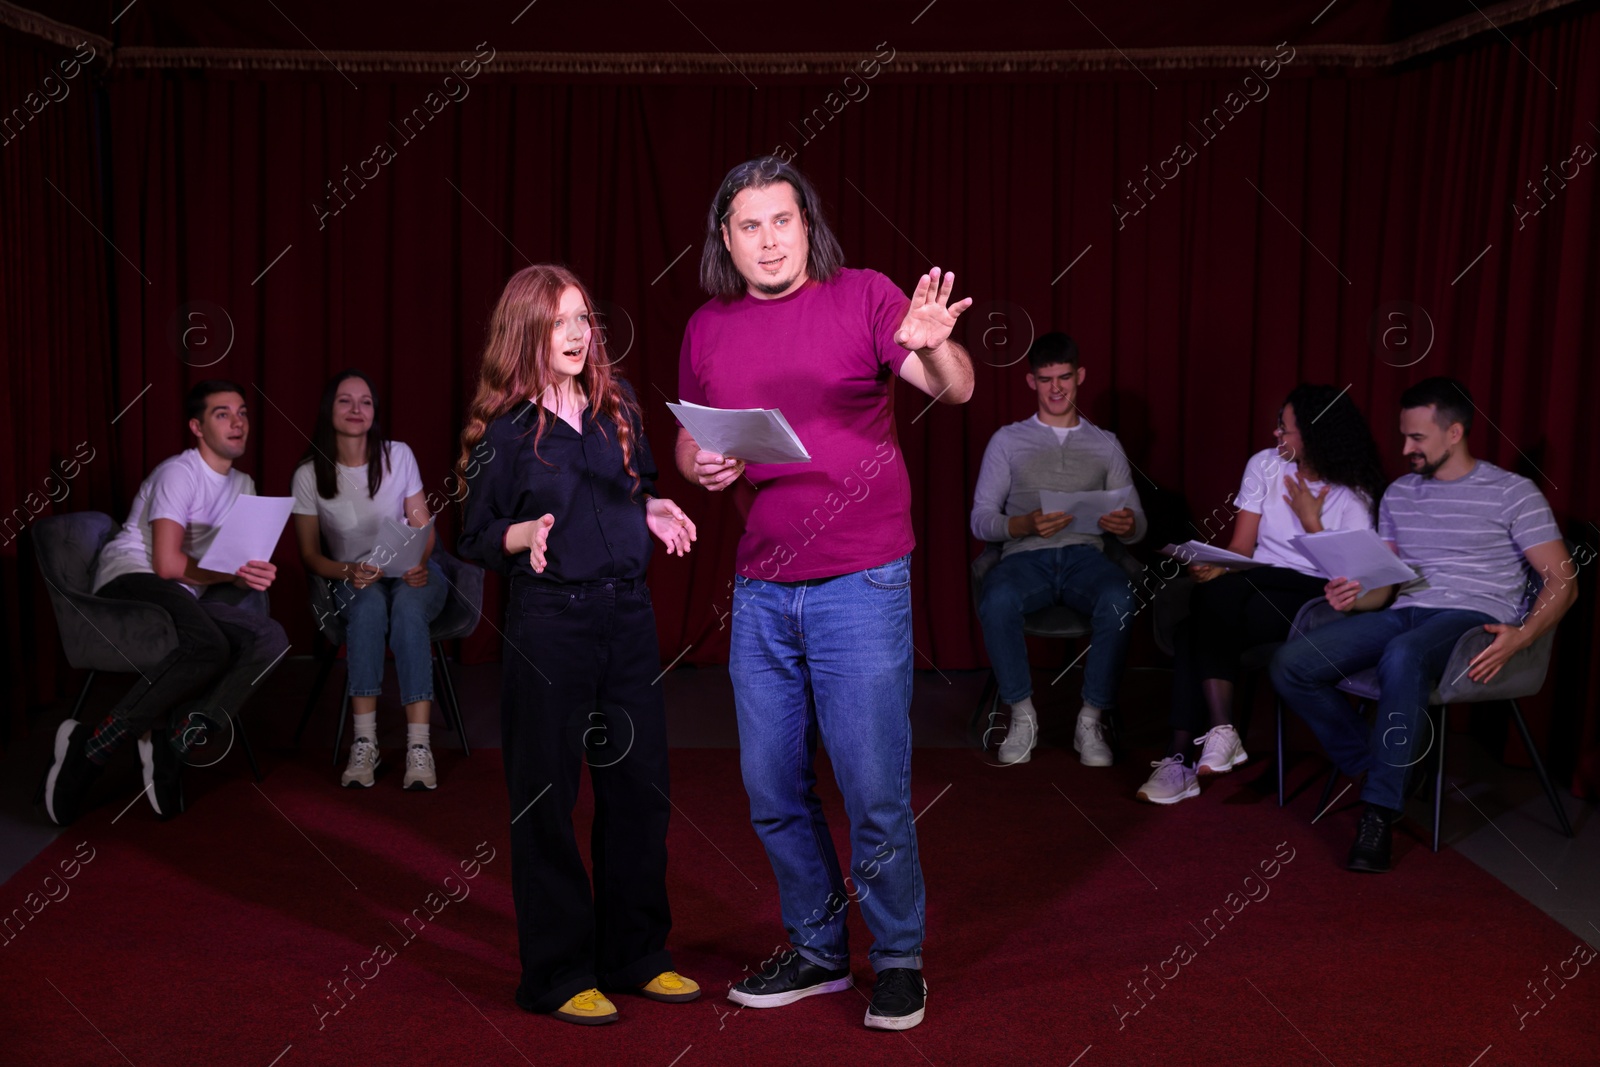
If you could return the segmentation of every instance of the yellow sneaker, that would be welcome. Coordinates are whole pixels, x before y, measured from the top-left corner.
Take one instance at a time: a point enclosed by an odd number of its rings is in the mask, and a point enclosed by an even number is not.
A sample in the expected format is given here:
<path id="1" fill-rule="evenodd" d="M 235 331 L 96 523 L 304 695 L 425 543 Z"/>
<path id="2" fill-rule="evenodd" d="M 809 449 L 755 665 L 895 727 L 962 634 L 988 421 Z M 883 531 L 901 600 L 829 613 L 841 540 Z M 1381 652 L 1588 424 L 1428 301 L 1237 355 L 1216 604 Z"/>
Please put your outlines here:
<path id="1" fill-rule="evenodd" d="M 697 983 L 670 970 L 661 973 L 639 989 L 641 995 L 654 1000 L 666 1002 L 685 1002 L 695 1000 L 700 996 L 701 990 Z"/>
<path id="2" fill-rule="evenodd" d="M 615 1007 L 598 989 L 591 988 L 576 994 L 570 998 L 558 1009 L 552 1013 L 555 1017 L 564 1021 L 582 1025 L 600 1025 L 615 1022 L 618 1017 Z"/>

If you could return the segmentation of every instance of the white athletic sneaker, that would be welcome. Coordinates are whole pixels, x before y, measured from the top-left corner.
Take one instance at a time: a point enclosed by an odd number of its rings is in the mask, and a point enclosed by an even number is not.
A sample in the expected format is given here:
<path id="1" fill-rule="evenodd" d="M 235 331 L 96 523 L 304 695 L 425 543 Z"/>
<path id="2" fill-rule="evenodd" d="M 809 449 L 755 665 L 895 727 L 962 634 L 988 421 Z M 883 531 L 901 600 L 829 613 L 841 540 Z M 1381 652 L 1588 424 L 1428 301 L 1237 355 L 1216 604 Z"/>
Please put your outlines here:
<path id="1" fill-rule="evenodd" d="M 1027 762 L 1031 759 L 1031 752 L 1036 746 L 1038 738 L 1038 731 L 1036 719 L 1025 716 L 1019 716 L 1014 711 L 1005 740 L 998 749 L 997 757 L 1000 763 L 1009 765 L 1018 763 Z"/>
<path id="2" fill-rule="evenodd" d="M 348 764 L 341 777 L 341 785 L 345 787 L 356 786 L 371 788 L 374 784 L 374 772 L 380 764 L 379 750 L 373 740 L 358 736 L 351 747 Z"/>
<path id="3" fill-rule="evenodd" d="M 402 788 L 408 790 L 434 790 L 437 784 L 434 759 L 429 746 L 414 744 L 407 747 L 406 760 L 407 765 Z"/>
<path id="4" fill-rule="evenodd" d="M 1073 744 L 1074 750 L 1080 754 L 1081 763 L 1085 766 L 1094 767 L 1110 767 L 1113 762 L 1112 750 L 1104 738 L 1104 724 L 1099 721 L 1086 720 L 1080 716 L 1077 720 Z"/>
<path id="5" fill-rule="evenodd" d="M 1184 765 L 1180 757 L 1171 756 L 1159 761 L 1151 761 L 1155 770 L 1149 779 L 1141 786 L 1136 795 L 1138 799 L 1152 803 L 1166 805 L 1174 804 L 1184 799 L 1199 795 L 1201 791 L 1195 771 Z"/>
<path id="6" fill-rule="evenodd" d="M 1203 776 L 1228 773 L 1235 767 L 1247 761 L 1247 755 L 1235 728 L 1227 724 L 1214 727 L 1195 741 L 1195 745 L 1203 745 L 1202 753 L 1196 765 L 1196 774 Z"/>

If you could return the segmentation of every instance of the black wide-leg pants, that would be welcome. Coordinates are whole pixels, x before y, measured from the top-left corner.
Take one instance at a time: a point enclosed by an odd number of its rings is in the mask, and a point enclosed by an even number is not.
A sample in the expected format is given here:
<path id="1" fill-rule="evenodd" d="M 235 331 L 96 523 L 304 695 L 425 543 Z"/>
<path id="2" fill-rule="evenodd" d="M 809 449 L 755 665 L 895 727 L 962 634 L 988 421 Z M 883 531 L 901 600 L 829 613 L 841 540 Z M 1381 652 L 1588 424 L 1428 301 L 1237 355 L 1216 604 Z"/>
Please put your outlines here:
<path id="1" fill-rule="evenodd" d="M 666 892 L 666 837 L 670 811 L 666 738 L 656 626 L 648 589 L 642 579 L 559 584 L 516 578 L 511 585 L 503 666 L 502 739 L 511 815 L 512 883 L 523 975 L 515 998 L 522 1008 L 536 1012 L 552 1011 L 586 988 L 630 989 L 673 967 L 665 944 L 671 921 Z M 591 838 L 593 888 L 579 852 L 573 822 L 581 765 L 588 763 L 596 806 Z"/>

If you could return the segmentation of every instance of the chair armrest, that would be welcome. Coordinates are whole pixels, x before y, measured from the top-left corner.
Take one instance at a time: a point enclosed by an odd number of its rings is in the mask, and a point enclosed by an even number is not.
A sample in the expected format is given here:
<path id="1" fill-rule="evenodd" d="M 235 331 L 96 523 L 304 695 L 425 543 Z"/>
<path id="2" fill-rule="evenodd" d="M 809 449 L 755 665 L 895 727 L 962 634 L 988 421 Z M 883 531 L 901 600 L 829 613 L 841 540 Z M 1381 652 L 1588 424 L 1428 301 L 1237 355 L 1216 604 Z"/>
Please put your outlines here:
<path id="1" fill-rule="evenodd" d="M 1292 623 L 1290 632 L 1284 640 L 1291 641 L 1304 636 L 1317 629 L 1346 617 L 1346 613 L 1341 612 L 1331 606 L 1324 597 L 1316 597 L 1302 605 Z"/>
<path id="2" fill-rule="evenodd" d="M 1477 626 L 1458 639 L 1436 689 L 1440 702 L 1447 704 L 1523 698 L 1534 695 L 1543 687 L 1553 649 L 1554 630 L 1548 631 L 1527 648 L 1514 655 L 1488 684 L 1474 681 L 1466 675 L 1471 661 L 1492 643 L 1494 635 Z"/>
<path id="3" fill-rule="evenodd" d="M 345 630 L 344 624 L 338 613 L 339 605 L 334 594 L 334 582 L 307 571 L 308 600 L 313 620 L 322 636 L 336 646 L 344 644 Z"/>
<path id="4" fill-rule="evenodd" d="M 466 638 L 475 631 L 482 615 L 485 568 L 464 561 L 442 550 L 436 550 L 431 558 L 439 567 L 451 587 L 446 606 L 434 621 L 432 628 L 434 641 Z"/>
<path id="5" fill-rule="evenodd" d="M 65 653 L 71 666 L 78 669 L 122 673 L 140 672 L 153 667 L 178 647 L 176 631 L 167 612 L 157 605 L 138 601 L 113 599 L 52 587 L 50 592 Z"/>

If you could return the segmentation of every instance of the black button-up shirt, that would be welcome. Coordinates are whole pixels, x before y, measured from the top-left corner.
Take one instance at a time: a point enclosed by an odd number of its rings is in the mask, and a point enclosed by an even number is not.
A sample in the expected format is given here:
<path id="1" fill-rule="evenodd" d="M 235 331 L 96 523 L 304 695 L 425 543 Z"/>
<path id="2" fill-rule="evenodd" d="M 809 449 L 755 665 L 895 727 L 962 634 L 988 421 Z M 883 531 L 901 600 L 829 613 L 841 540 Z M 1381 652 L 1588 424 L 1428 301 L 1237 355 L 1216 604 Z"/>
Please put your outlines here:
<path id="1" fill-rule="evenodd" d="M 530 400 L 490 424 L 483 440 L 469 460 L 462 532 L 458 541 L 458 553 L 503 574 L 553 582 L 584 582 L 607 578 L 643 578 L 652 550 L 644 503 L 645 495 L 655 495 L 656 467 L 641 424 L 632 422 L 633 463 L 641 478 L 637 490 L 625 467 L 615 425 L 609 416 L 594 417 L 585 407 L 581 434 L 552 413 L 535 455 L 536 407 Z M 527 550 L 510 556 L 503 550 L 507 529 L 517 523 L 537 519 L 548 513 L 555 517 L 547 541 L 545 571 L 535 574 Z"/>

